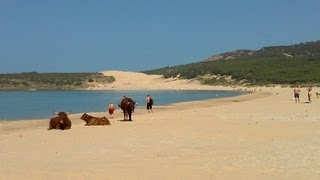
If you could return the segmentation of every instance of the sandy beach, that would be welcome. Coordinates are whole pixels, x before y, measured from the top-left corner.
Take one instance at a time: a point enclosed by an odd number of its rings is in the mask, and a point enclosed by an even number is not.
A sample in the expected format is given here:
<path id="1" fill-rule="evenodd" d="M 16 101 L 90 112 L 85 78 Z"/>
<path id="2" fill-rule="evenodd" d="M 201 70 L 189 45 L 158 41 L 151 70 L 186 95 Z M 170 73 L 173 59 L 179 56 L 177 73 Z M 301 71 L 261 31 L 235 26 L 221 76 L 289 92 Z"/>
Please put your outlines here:
<path id="1" fill-rule="evenodd" d="M 116 90 L 159 89 L 233 90 L 238 89 L 254 91 L 255 92 L 236 97 L 201 101 L 179 103 L 160 107 L 155 104 L 153 113 L 149 113 L 144 109 L 139 109 L 134 112 L 132 122 L 119 121 L 124 118 L 120 110 L 116 109 L 115 117 L 111 120 L 112 126 L 84 126 L 84 121 L 80 120 L 80 114 L 73 114 L 69 116 L 72 121 L 72 129 L 63 131 L 59 130 L 47 131 L 49 119 L 11 122 L 0 122 L 0 180 L 41 179 L 169 179 L 306 179 L 320 179 L 320 99 L 317 99 L 315 92 L 320 92 L 320 88 L 313 88 L 312 103 L 307 103 L 307 88 L 301 88 L 300 104 L 293 101 L 293 89 L 277 87 L 254 87 L 250 88 L 206 86 L 192 81 L 173 79 L 165 79 L 158 75 L 147 75 L 133 72 L 107 71 L 103 74 L 115 76 L 116 82 L 104 86 L 98 85 L 92 89 L 112 89 Z M 91 115 L 109 117 L 107 112 L 90 112 Z"/>

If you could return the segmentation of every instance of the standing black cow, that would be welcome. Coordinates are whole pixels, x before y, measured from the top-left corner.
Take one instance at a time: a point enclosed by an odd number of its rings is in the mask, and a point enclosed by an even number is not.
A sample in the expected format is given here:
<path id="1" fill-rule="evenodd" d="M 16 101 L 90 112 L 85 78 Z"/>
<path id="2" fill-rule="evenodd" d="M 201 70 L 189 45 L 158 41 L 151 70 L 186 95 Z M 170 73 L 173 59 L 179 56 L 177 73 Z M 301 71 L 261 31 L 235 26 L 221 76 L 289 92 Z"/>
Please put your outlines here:
<path id="1" fill-rule="evenodd" d="M 59 115 L 50 119 L 49 126 L 48 130 L 55 129 L 62 129 L 60 130 L 70 129 L 71 127 L 71 120 L 68 118 L 67 113 L 63 112 L 60 112 L 56 115 Z"/>
<path id="2" fill-rule="evenodd" d="M 119 106 L 122 110 L 124 114 L 124 120 L 127 120 L 132 121 L 132 120 L 131 116 L 134 111 L 135 105 L 137 103 L 130 98 L 124 97 L 126 98 L 123 98 L 120 104 L 119 105 Z"/>

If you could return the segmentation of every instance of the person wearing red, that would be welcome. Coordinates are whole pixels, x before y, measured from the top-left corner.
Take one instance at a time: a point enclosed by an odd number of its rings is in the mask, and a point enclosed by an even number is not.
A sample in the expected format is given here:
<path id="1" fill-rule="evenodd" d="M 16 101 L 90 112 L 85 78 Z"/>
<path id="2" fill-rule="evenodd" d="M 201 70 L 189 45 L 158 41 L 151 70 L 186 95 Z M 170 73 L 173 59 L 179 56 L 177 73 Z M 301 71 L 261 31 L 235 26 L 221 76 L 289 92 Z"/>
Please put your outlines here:
<path id="1" fill-rule="evenodd" d="M 113 118 L 115 109 L 115 107 L 112 101 L 111 101 L 108 107 L 108 111 L 110 116 L 112 117 L 110 118 Z"/>

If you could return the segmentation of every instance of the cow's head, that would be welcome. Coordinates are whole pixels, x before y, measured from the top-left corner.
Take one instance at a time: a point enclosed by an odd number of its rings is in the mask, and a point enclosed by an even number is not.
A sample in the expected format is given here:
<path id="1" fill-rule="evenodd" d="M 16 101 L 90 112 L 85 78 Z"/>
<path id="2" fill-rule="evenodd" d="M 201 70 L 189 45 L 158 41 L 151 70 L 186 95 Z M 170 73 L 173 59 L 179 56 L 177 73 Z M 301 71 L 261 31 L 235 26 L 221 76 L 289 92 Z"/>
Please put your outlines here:
<path id="1" fill-rule="evenodd" d="M 91 117 L 86 113 L 84 113 L 81 117 L 82 120 L 87 120 Z"/>
<path id="2" fill-rule="evenodd" d="M 67 117 L 68 114 L 71 114 L 67 112 L 68 113 L 64 112 L 55 112 L 56 115 L 60 117 Z"/>

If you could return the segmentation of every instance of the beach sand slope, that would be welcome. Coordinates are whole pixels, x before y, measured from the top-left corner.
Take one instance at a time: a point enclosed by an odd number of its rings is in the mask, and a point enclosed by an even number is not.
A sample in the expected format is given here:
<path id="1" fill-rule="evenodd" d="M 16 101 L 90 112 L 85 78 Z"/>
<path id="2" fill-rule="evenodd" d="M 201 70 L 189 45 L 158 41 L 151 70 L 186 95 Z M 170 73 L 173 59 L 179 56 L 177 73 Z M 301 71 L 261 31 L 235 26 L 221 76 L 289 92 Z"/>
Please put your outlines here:
<path id="1" fill-rule="evenodd" d="M 132 122 L 121 121 L 123 117 L 118 108 L 115 115 L 111 120 L 112 126 L 85 126 L 79 114 L 69 115 L 73 123 L 72 129 L 63 131 L 59 130 L 47 130 L 49 120 L 38 121 L 0 122 L 0 179 L 168 179 L 320 179 L 320 113 L 319 109 L 320 101 L 313 96 L 313 103 L 295 103 L 292 99 L 292 89 L 276 87 L 256 87 L 256 92 L 241 96 L 221 99 L 179 103 L 161 107 L 156 106 L 152 114 L 143 109 L 139 109 L 134 113 Z M 178 88 L 207 88 L 197 84 L 192 85 L 176 81 L 177 87 L 170 81 L 170 86 Z M 121 89 L 128 85 L 143 89 L 142 84 L 125 84 L 118 79 L 116 86 Z M 127 73 L 132 78 L 139 78 L 141 73 Z M 91 114 L 97 116 L 107 116 L 107 112 L 97 112 Z M 305 100 L 306 96 L 302 93 L 301 100 Z"/>

